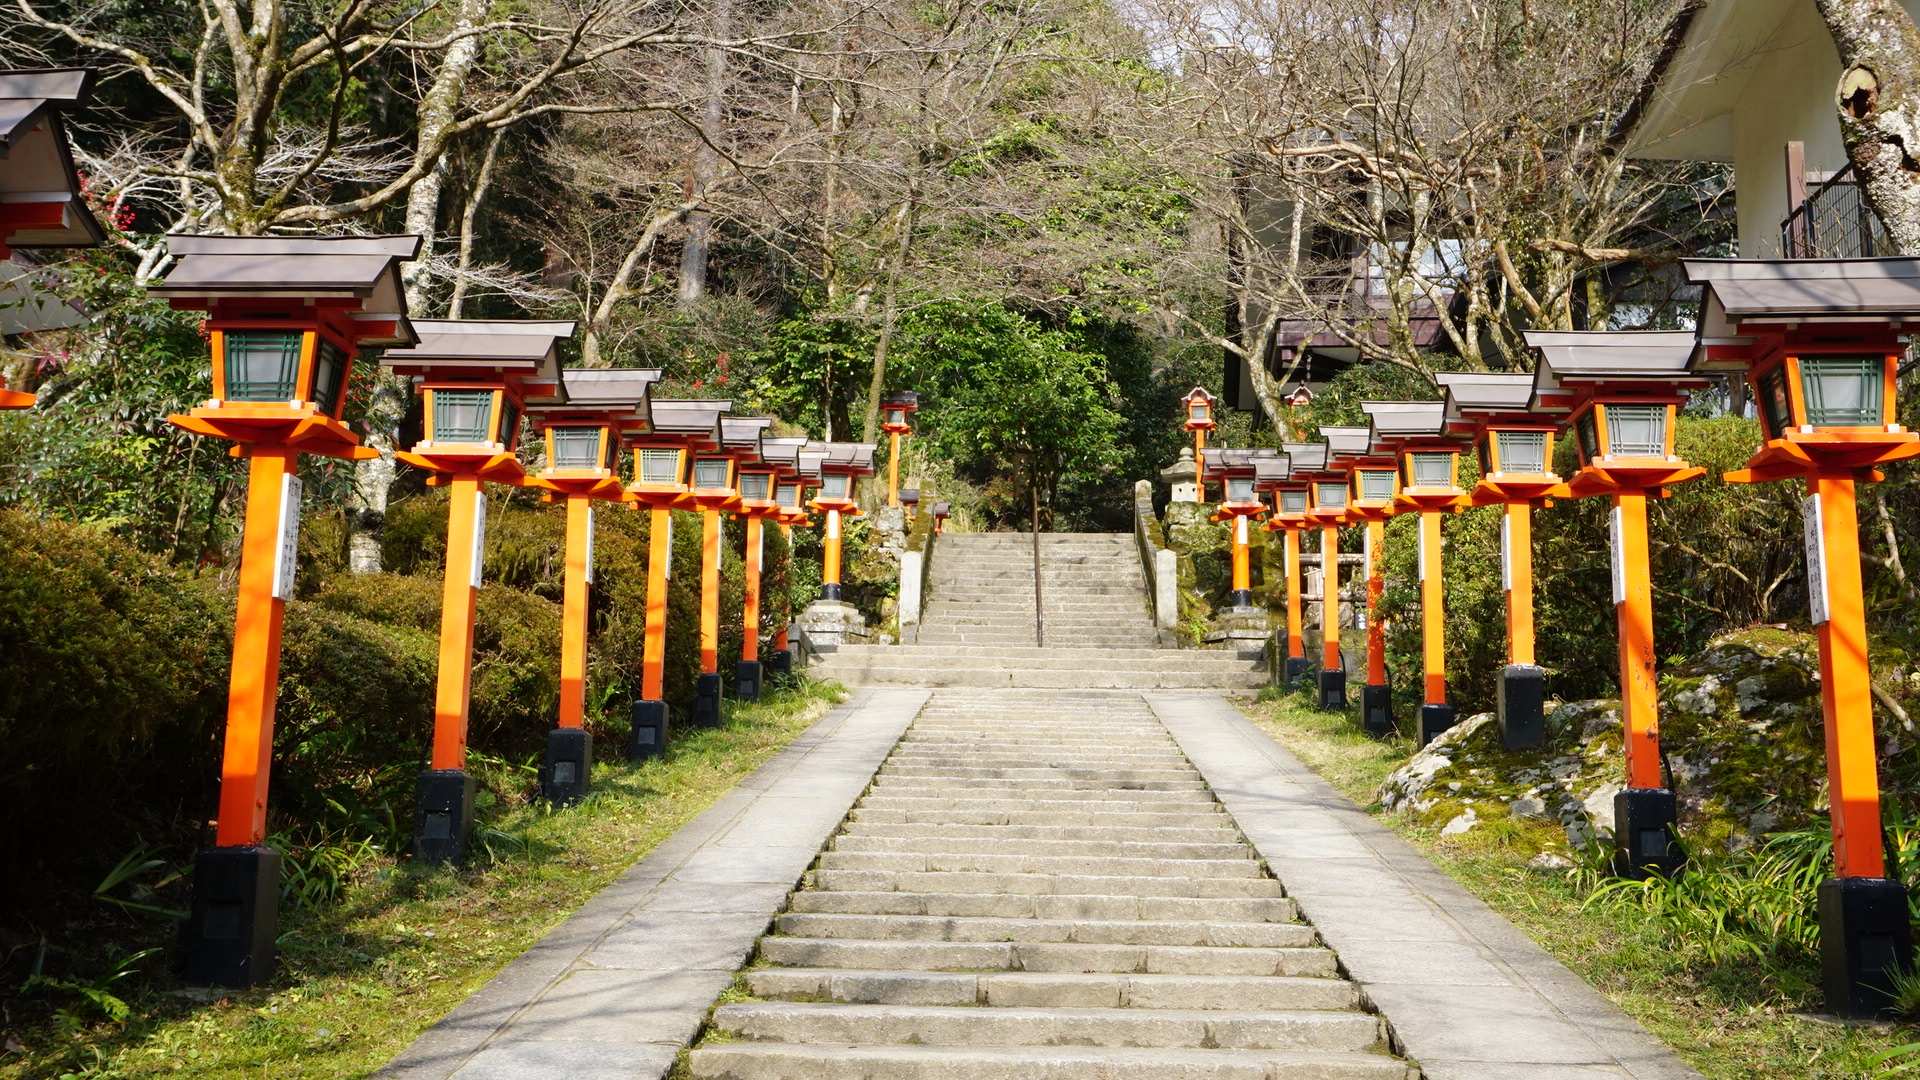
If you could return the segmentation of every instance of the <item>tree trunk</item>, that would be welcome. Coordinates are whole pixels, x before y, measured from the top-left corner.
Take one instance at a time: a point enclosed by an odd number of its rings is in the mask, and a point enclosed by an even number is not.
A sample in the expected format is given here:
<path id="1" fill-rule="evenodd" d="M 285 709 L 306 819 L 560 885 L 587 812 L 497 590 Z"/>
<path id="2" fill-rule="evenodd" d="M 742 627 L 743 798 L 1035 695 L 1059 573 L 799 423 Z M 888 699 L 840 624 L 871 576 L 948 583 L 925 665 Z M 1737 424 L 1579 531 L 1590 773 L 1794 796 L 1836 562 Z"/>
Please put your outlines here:
<path id="1" fill-rule="evenodd" d="M 874 362 L 866 403 L 862 441 L 872 443 L 877 439 L 879 418 L 885 382 L 885 375 L 891 340 L 897 324 L 897 285 L 903 272 L 914 223 L 914 204 L 916 193 L 910 186 L 907 200 L 901 208 L 896 221 L 898 235 L 891 267 L 885 280 L 881 327 L 875 343 Z"/>
<path id="2" fill-rule="evenodd" d="M 706 51 L 706 99 L 701 122 L 703 141 L 695 156 L 690 198 L 700 200 L 703 206 L 688 215 L 688 234 L 682 250 L 678 297 L 681 308 L 689 307 L 706 294 L 712 242 L 712 214 L 703 203 L 720 167 L 719 156 L 715 149 L 720 140 L 725 104 L 726 54 L 721 48 L 709 47 Z M 715 38 L 725 38 L 730 32 L 731 0 L 715 0 L 711 32 Z"/>
<path id="3" fill-rule="evenodd" d="M 476 62 L 483 35 L 469 33 L 448 45 L 434 80 L 418 106 L 417 152 L 443 147 L 447 130 L 454 125 L 469 76 Z M 447 170 L 447 153 L 438 152 L 433 168 L 417 180 L 408 192 L 403 231 L 424 238 L 419 258 L 401 266 L 412 315 L 424 318 L 429 261 L 433 254 Z M 491 0 L 461 0 L 455 16 L 455 31 L 468 31 L 486 18 L 491 6 Z"/>
<path id="4" fill-rule="evenodd" d="M 1920 29 L 1897 0 L 1815 0 L 1838 49 L 1843 71 L 1836 95 L 1840 124 L 1850 159 L 1862 176 L 1868 200 L 1887 228 L 1895 248 L 1902 254 L 1920 253 Z"/>

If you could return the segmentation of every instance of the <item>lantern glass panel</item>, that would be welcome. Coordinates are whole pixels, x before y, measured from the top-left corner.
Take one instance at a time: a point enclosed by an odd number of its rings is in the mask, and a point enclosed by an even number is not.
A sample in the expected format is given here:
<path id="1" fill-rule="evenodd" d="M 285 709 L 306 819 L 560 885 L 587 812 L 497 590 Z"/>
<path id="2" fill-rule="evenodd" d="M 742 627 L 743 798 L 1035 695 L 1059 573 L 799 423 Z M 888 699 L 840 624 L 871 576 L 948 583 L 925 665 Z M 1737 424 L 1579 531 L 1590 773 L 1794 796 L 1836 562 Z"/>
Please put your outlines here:
<path id="1" fill-rule="evenodd" d="M 1196 402 L 1189 406 L 1191 419 L 1198 421 L 1204 421 L 1210 419 L 1210 405 L 1203 402 Z"/>
<path id="2" fill-rule="evenodd" d="M 297 331 L 228 331 L 224 335 L 225 398 L 232 401 L 291 401 L 296 399 L 296 384 L 304 333 Z"/>
<path id="3" fill-rule="evenodd" d="M 1496 432 L 1497 454 L 1500 471 L 1506 473 L 1543 474 L 1547 472 L 1547 437 L 1545 432 Z"/>
<path id="4" fill-rule="evenodd" d="M 1802 358 L 1800 362 L 1802 389 L 1809 424 L 1818 427 L 1844 427 L 1877 426 L 1883 423 L 1883 403 L 1884 359 L 1873 356 Z"/>
<path id="5" fill-rule="evenodd" d="M 349 364 L 345 351 L 321 337 L 316 344 L 313 384 L 313 399 L 323 413 L 331 416 L 336 414 Z"/>
<path id="6" fill-rule="evenodd" d="M 693 469 L 693 487 L 699 489 L 727 489 L 729 485 L 729 461 L 724 458 L 705 458 L 696 460 Z"/>
<path id="7" fill-rule="evenodd" d="M 520 406 L 509 396 L 503 395 L 501 403 L 501 414 L 499 442 L 511 449 L 517 447 L 521 413 Z"/>
<path id="8" fill-rule="evenodd" d="M 1596 423 L 1594 414 L 1590 409 L 1576 424 L 1576 435 L 1579 449 L 1583 461 L 1589 461 L 1599 456 L 1599 449 Z"/>
<path id="9" fill-rule="evenodd" d="M 849 497 L 850 485 L 850 477 L 843 473 L 826 473 L 822 479 L 821 494 L 823 498 L 836 499 L 845 499 Z"/>
<path id="10" fill-rule="evenodd" d="M 1665 457 L 1665 438 L 1668 410 L 1666 405 L 1605 405 L 1604 409 L 1607 422 L 1609 456 L 1614 457 Z"/>
<path id="11" fill-rule="evenodd" d="M 1254 479 L 1249 477 L 1228 477 L 1227 482 L 1227 501 L 1235 503 L 1245 503 L 1257 501 L 1254 491 Z"/>
<path id="12" fill-rule="evenodd" d="M 595 469 L 602 466 L 601 446 L 602 430 L 599 426 L 566 426 L 551 428 L 553 455 L 551 467 L 558 469 Z"/>
<path id="13" fill-rule="evenodd" d="M 1345 483 L 1333 482 L 1316 483 L 1317 506 L 1324 509 L 1341 509 L 1347 507 L 1347 489 Z"/>
<path id="14" fill-rule="evenodd" d="M 1410 472 L 1413 485 L 1423 487 L 1451 487 L 1454 483 L 1454 462 L 1452 453 L 1442 452 L 1417 452 L 1410 454 Z"/>
<path id="15" fill-rule="evenodd" d="M 1759 405 L 1770 437 L 1779 438 L 1792 426 L 1791 403 L 1784 364 L 1775 368 L 1762 379 L 1760 387 Z"/>
<path id="16" fill-rule="evenodd" d="M 759 501 L 768 500 L 772 485 L 772 477 L 769 473 L 747 471 L 740 475 L 740 489 L 744 498 Z"/>
<path id="17" fill-rule="evenodd" d="M 681 451 L 677 449 L 645 447 L 638 450 L 640 479 L 643 484 L 676 484 L 680 483 Z"/>
<path id="18" fill-rule="evenodd" d="M 484 443 L 490 441 L 492 414 L 495 390 L 469 390 L 437 389 L 431 391 L 433 400 L 433 441 L 455 443 Z"/>
<path id="19" fill-rule="evenodd" d="M 801 489 L 800 485 L 794 484 L 783 484 L 778 487 L 778 495 L 777 502 L 781 507 L 796 508 L 800 505 Z"/>
<path id="20" fill-rule="evenodd" d="M 890 424 L 900 425 L 904 425 L 906 422 L 905 410 L 897 408 L 889 408 L 886 410 L 886 422 Z"/>
<path id="21" fill-rule="evenodd" d="M 1394 473 L 1390 470 L 1370 469 L 1359 472 L 1361 498 L 1370 501 L 1382 501 L 1391 500 L 1394 496 Z"/>
<path id="22" fill-rule="evenodd" d="M 1305 513 L 1308 509 L 1308 492 L 1304 490 L 1288 490 L 1280 492 L 1282 512 L 1292 514 Z"/>

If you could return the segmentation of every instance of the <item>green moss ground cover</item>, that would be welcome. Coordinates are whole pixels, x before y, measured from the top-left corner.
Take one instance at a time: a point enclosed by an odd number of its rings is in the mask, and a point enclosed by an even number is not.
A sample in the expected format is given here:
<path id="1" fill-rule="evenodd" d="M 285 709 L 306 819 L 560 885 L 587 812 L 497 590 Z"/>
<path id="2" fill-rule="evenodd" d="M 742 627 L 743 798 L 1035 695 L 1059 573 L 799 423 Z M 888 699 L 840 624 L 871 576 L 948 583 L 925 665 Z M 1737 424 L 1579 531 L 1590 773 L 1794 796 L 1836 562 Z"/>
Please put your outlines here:
<path id="1" fill-rule="evenodd" d="M 421 871 L 370 841 L 311 844 L 295 851 L 281 918 L 281 975 L 267 988 L 209 995 L 179 986 L 168 971 L 172 925 L 166 917 L 108 901 L 75 916 L 124 923 L 102 939 L 103 955 L 72 965 L 106 976 L 36 981 L 10 1003 L 0 1074 L 6 1080 L 188 1076 L 213 1080 L 293 1077 L 323 1079 L 365 1077 L 572 911 L 814 722 L 843 695 L 834 684 L 807 683 L 771 692 L 757 704 L 732 703 L 724 728 L 679 734 L 668 758 L 636 768 L 607 764 L 595 767 L 593 795 L 578 808 L 555 811 L 528 796 L 534 780 L 529 767 L 496 759 L 475 765 L 485 781 L 473 864 L 459 872 Z M 117 886 L 114 893 L 137 896 L 173 871 L 156 865 Z"/>
<path id="2" fill-rule="evenodd" d="M 1919 1037 L 1908 1024 L 1844 1024 L 1822 1014 L 1817 966 L 1808 952 L 1789 943 L 1771 951 L 1716 950 L 1697 940 L 1698 924 L 1623 898 L 1594 897 L 1601 880 L 1586 866 L 1559 869 L 1533 864 L 1541 853 L 1565 852 L 1565 834 L 1557 825 L 1537 820 L 1492 821 L 1459 835 L 1441 836 L 1440 827 L 1382 809 L 1379 786 L 1413 751 L 1405 740 L 1376 741 L 1358 732 L 1351 715 L 1319 712 L 1305 695 L 1273 696 L 1242 706 L 1264 728 L 1318 774 L 1372 813 L 1714 1080 L 1853 1080 L 1887 1074 L 1872 1059 Z M 1716 863 L 1717 874 L 1702 876 L 1699 908 L 1751 878 Z"/>

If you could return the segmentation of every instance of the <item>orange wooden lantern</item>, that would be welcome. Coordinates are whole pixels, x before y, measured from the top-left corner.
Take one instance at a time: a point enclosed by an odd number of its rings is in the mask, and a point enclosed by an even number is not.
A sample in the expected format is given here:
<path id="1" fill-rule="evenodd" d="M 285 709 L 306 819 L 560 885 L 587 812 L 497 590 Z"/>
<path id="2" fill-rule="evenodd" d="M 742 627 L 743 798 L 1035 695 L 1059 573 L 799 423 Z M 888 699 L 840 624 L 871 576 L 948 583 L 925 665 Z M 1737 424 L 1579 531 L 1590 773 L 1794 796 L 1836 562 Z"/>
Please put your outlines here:
<path id="1" fill-rule="evenodd" d="M 1294 473 L 1324 461 L 1325 444 L 1283 444 L 1282 452 L 1273 459 L 1256 463 L 1256 490 L 1269 495 L 1271 507 L 1264 529 L 1283 532 L 1283 570 L 1286 600 L 1286 636 L 1285 653 L 1280 662 L 1282 686 L 1292 687 L 1313 669 L 1305 654 L 1302 618 L 1303 601 L 1300 576 L 1300 534 L 1307 527 L 1306 516 L 1310 498 L 1309 485 L 1302 479 L 1295 479 Z"/>
<path id="2" fill-rule="evenodd" d="M 86 105 L 97 73 L 90 69 L 43 69 L 0 72 L 0 333 L 11 334 L 66 327 L 78 324 L 79 314 L 38 286 L 31 267 L 11 262 L 11 249 L 96 247 L 104 243 L 104 233 L 83 201 L 82 188 L 64 127 L 64 113 Z M 8 389 L 0 377 L 0 409 L 28 408 L 35 403 L 34 394 Z"/>
<path id="3" fill-rule="evenodd" d="M 855 497 L 857 483 L 860 478 L 873 475 L 873 444 L 809 443 L 807 449 L 824 454 L 818 493 L 808 505 L 826 514 L 826 529 L 821 600 L 832 602 L 842 602 L 841 575 L 841 522 L 843 515 L 858 516 L 860 512 Z"/>
<path id="4" fill-rule="evenodd" d="M 1370 415 L 1373 446 L 1396 456 L 1400 465 L 1400 489 L 1394 500 L 1398 511 L 1419 513 L 1418 567 L 1421 590 L 1424 691 L 1418 742 L 1423 745 L 1454 724 L 1455 711 L 1448 701 L 1445 667 L 1445 626 L 1441 516 L 1469 505 L 1468 495 L 1458 486 L 1459 440 L 1447 432 L 1444 401 L 1426 402 L 1371 402 L 1364 405 Z"/>
<path id="5" fill-rule="evenodd" d="M 736 694 L 747 701 L 758 697 L 766 675 L 791 676 L 791 651 L 788 641 L 790 613 L 780 619 L 774 634 L 774 645 L 763 661 L 760 654 L 761 599 L 764 564 L 762 556 L 764 523 L 770 522 L 780 527 L 787 538 L 796 519 L 804 521 L 798 459 L 808 440 L 795 437 L 768 437 L 763 434 L 760 443 L 760 463 L 742 471 L 742 515 L 748 519 L 749 578 L 748 597 L 750 610 L 743 610 L 743 653 L 736 681 Z"/>
<path id="6" fill-rule="evenodd" d="M 1204 472 L 1205 462 L 1205 435 L 1216 426 L 1216 413 L 1218 399 L 1197 385 L 1182 400 L 1185 429 L 1193 433 L 1195 470 L 1196 499 L 1205 502 Z"/>
<path id="7" fill-rule="evenodd" d="M 1818 635 L 1836 877 L 1820 886 L 1821 949 L 1827 1003 L 1837 1012 L 1865 1014 L 1886 1011 L 1892 1000 L 1894 972 L 1912 970 L 1913 954 L 1905 887 L 1887 872 L 1883 844 L 1856 505 L 1856 485 L 1883 479 L 1880 465 L 1920 456 L 1920 436 L 1896 423 L 1896 371 L 1909 350 L 1904 320 L 1920 317 L 1920 258 L 1796 261 L 1687 260 L 1684 267 L 1704 292 L 1694 370 L 1725 371 L 1748 380 L 1758 402 L 1764 442 L 1745 468 L 1725 475 L 1731 483 L 1804 480 L 1805 543 L 1811 616 Z"/>
<path id="8" fill-rule="evenodd" d="M 1221 504 L 1211 519 L 1216 522 L 1231 521 L 1233 530 L 1231 591 L 1228 603 L 1239 613 L 1252 613 L 1249 529 L 1252 522 L 1268 510 L 1257 490 L 1257 461 L 1278 459 L 1279 451 L 1270 449 L 1239 449 L 1217 448 L 1209 460 L 1204 473 L 1221 489 Z"/>
<path id="9" fill-rule="evenodd" d="M 1683 332 L 1527 332 L 1526 341 L 1540 352 L 1530 412 L 1561 415 L 1560 425 L 1575 432 L 1579 470 L 1553 493 L 1573 497 L 1604 495 L 1611 499 L 1612 580 L 1619 634 L 1620 677 L 1626 764 L 1626 789 L 1615 800 L 1616 872 L 1629 876 L 1677 872 L 1683 859 L 1673 831 L 1678 806 L 1663 782 L 1660 752 L 1647 514 L 1647 498 L 1664 498 L 1670 486 L 1705 474 L 1674 455 L 1675 420 L 1689 390 L 1706 387 L 1711 380 L 1688 370 L 1694 335 Z"/>
<path id="10" fill-rule="evenodd" d="M 1501 538 L 1502 584 L 1506 599 L 1508 657 L 1497 684 L 1496 709 L 1505 748 L 1512 751 L 1537 747 L 1545 741 L 1545 671 L 1535 663 L 1531 520 L 1534 507 L 1551 505 L 1550 495 L 1563 482 L 1552 470 L 1556 428 L 1554 418 L 1530 412 L 1535 380 L 1533 374 L 1441 373 L 1435 376 L 1445 392 L 1449 430 L 1472 441 L 1478 455 L 1482 478 L 1470 494 L 1473 506 L 1502 505 Z"/>
<path id="11" fill-rule="evenodd" d="M 565 404 L 531 405 L 527 413 L 544 454 L 544 468 L 528 477 L 527 485 L 544 489 L 543 500 L 565 502 L 567 526 L 563 590 L 558 724 L 549 734 L 546 761 L 540 773 L 542 796 L 558 806 L 579 803 L 591 789 L 592 739 L 585 726 L 590 591 L 595 580 L 595 501 L 622 501 L 625 493 L 619 479 L 619 455 L 624 438 L 647 429 L 650 388 L 661 376 L 657 369 L 575 369 L 564 373 Z"/>
<path id="12" fill-rule="evenodd" d="M 887 395 L 882 404 L 882 430 L 888 433 L 890 441 L 888 488 L 889 493 L 888 506 L 900 505 L 898 481 L 898 465 L 901 436 L 911 433 L 911 416 L 918 408 L 917 393 L 913 391 L 898 391 Z"/>
<path id="13" fill-rule="evenodd" d="M 211 346 L 215 398 L 169 421 L 183 430 L 236 443 L 231 452 L 250 461 L 215 847 L 196 857 L 192 905 L 183 936 L 189 981 L 240 988 L 268 979 L 274 965 L 280 859 L 264 840 L 284 604 L 293 597 L 301 489 L 297 471 L 300 452 L 353 460 L 375 457 L 340 420 L 351 367 L 361 347 L 410 344 L 414 339 L 398 277 L 398 262 L 414 257 L 421 241 L 415 237 L 296 239 L 292 237 L 169 237 L 176 262 L 161 283 L 148 290 L 180 309 L 206 311 Z"/>
<path id="14" fill-rule="evenodd" d="M 1341 647 L 1341 630 L 1339 620 L 1339 529 L 1349 524 L 1349 490 L 1346 472 L 1334 462 L 1330 444 L 1319 442 L 1320 453 L 1316 460 L 1305 458 L 1292 443 L 1286 447 L 1292 455 L 1294 476 L 1306 481 L 1309 495 L 1304 515 L 1306 526 L 1320 530 L 1320 556 L 1322 575 L 1322 657 L 1317 679 L 1320 707 L 1328 711 L 1348 708 L 1345 659 Z"/>
<path id="15" fill-rule="evenodd" d="M 723 723 L 723 701 L 718 659 L 723 512 L 739 513 L 745 508 L 744 482 L 750 478 L 756 485 L 755 495 L 770 498 L 773 470 L 764 465 L 760 453 L 762 432 L 772 423 L 771 419 L 721 416 L 721 445 L 714 451 L 697 451 L 692 460 L 689 496 L 703 514 L 700 662 L 695 698 L 689 710 L 690 724 L 711 728 Z M 736 669 L 737 686 L 751 671 L 751 696 L 758 696 L 759 668 L 757 658 L 761 557 L 760 516 L 746 513 L 745 621 L 744 633 L 750 644 L 744 647 L 742 664 L 752 664 L 751 669 Z"/>
<path id="16" fill-rule="evenodd" d="M 558 344 L 574 332 L 575 323 L 468 320 L 419 320 L 419 344 L 386 351 L 380 364 L 397 374 L 412 377 L 424 401 L 423 438 L 395 458 L 429 472 L 428 485 L 450 488 L 449 513 L 432 746 L 429 764 L 418 783 L 412 858 L 426 863 L 459 865 L 465 860 L 476 783 L 464 768 L 470 711 L 473 638 L 484 559 L 486 509 L 485 480 L 520 487 L 527 475 L 516 454 L 527 404 L 557 404 L 563 399 Z"/>
<path id="17" fill-rule="evenodd" d="M 646 509 L 650 515 L 646 622 L 643 644 L 641 694 L 632 707 L 632 733 L 628 747 L 629 760 L 637 763 L 664 753 L 668 740 L 668 708 L 663 696 L 669 584 L 672 571 L 672 510 L 698 508 L 691 496 L 692 477 L 691 460 L 695 453 L 717 453 L 722 447 L 721 417 L 732 405 L 727 401 L 692 401 L 655 399 L 649 401 L 649 422 L 645 431 L 628 439 L 633 455 L 633 478 L 627 485 L 627 500 Z"/>
<path id="18" fill-rule="evenodd" d="M 1363 730 L 1382 737 L 1395 731 L 1385 654 L 1385 624 L 1380 614 L 1385 578 L 1383 567 L 1385 522 L 1396 512 L 1399 472 L 1391 450 L 1374 445 L 1371 428 L 1359 429 L 1360 438 L 1333 434 L 1338 429 L 1322 428 L 1338 460 L 1348 465 L 1350 520 L 1365 527 L 1362 564 L 1366 585 L 1367 670 L 1361 698 L 1360 721 Z"/>

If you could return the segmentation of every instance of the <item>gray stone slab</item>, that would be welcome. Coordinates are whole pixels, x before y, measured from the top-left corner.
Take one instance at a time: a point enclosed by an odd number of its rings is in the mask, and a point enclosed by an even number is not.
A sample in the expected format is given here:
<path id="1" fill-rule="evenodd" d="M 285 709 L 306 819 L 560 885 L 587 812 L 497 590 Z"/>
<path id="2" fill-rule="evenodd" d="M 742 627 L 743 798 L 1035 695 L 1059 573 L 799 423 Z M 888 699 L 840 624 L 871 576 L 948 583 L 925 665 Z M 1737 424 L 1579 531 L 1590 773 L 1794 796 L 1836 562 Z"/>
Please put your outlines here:
<path id="1" fill-rule="evenodd" d="M 1308 919 L 1388 1023 L 1398 1049 L 1421 1063 L 1426 1080 L 1698 1080 L 1700 1075 L 1657 1039 L 1404 841 L 1320 779 L 1224 699 L 1212 694 L 1146 693 L 1146 699 Z"/>
<path id="2" fill-rule="evenodd" d="M 865 689 L 831 712 L 648 854 L 420 1036 L 376 1074 L 377 1080 L 629 1080 L 664 1076 L 797 881 L 930 695 L 923 689 Z"/>

